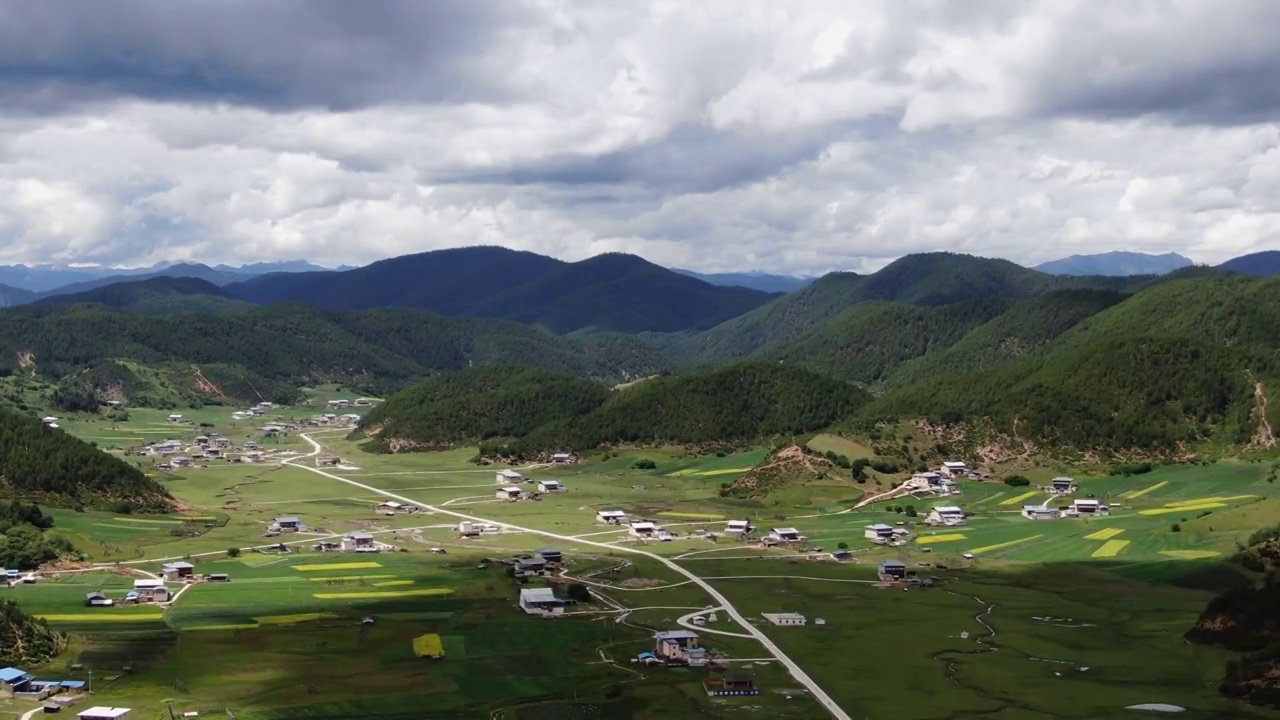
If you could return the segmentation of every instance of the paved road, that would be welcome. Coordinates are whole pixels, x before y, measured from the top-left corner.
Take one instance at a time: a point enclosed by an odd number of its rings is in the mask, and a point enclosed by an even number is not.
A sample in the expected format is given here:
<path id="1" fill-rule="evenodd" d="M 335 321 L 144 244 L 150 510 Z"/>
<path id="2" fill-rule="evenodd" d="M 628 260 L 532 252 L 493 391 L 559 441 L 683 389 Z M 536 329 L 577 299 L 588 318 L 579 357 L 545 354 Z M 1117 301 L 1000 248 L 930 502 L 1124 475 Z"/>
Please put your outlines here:
<path id="1" fill-rule="evenodd" d="M 430 511 L 480 523 L 488 523 L 565 542 L 594 546 L 617 552 L 623 552 L 644 556 L 660 563 L 699 586 L 718 603 L 725 613 L 741 626 L 780 662 L 785 666 L 798 683 L 805 687 L 822 706 L 837 720 L 853 720 L 850 716 L 797 664 L 763 633 L 746 619 L 725 596 L 702 578 L 667 558 L 653 553 L 633 548 L 615 546 L 520 526 L 458 512 L 439 506 L 433 506 L 303 464 L 296 464 L 301 460 L 313 458 L 322 453 L 323 446 L 304 432 L 301 437 L 313 447 L 312 452 L 304 456 L 297 456 L 284 460 L 283 464 L 305 470 L 401 502 L 416 504 Z"/>

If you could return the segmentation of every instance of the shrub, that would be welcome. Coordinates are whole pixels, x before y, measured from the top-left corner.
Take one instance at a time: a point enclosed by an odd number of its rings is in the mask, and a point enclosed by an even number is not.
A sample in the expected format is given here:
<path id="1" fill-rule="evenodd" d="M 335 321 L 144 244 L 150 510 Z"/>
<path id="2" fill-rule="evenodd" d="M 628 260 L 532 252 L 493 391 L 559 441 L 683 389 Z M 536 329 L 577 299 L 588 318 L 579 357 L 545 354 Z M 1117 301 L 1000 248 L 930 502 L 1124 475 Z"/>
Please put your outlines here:
<path id="1" fill-rule="evenodd" d="M 916 509 L 913 505 L 908 505 L 905 509 L 905 514 L 909 517 L 917 517 L 918 513 Z"/>
<path id="2" fill-rule="evenodd" d="M 1012 475 L 1004 478 L 1004 484 L 1014 487 L 1025 487 L 1030 485 L 1031 481 L 1023 475 Z"/>
<path id="3" fill-rule="evenodd" d="M 645 458 L 643 458 L 636 461 L 633 466 L 635 469 L 648 470 L 656 469 L 657 465 L 655 461 Z"/>
<path id="4" fill-rule="evenodd" d="M 240 548 L 236 547 L 231 547 L 227 549 L 226 554 L 227 556 L 232 558 L 239 557 L 241 553 Z"/>
<path id="5" fill-rule="evenodd" d="M 1181 532 L 1181 525 L 1178 523 L 1174 523 L 1171 527 L 1171 532 L 1178 533 L 1176 532 Z"/>
<path id="6" fill-rule="evenodd" d="M 840 550 L 847 550 L 849 546 L 847 542 L 842 541 L 837 544 L 837 548 Z"/>

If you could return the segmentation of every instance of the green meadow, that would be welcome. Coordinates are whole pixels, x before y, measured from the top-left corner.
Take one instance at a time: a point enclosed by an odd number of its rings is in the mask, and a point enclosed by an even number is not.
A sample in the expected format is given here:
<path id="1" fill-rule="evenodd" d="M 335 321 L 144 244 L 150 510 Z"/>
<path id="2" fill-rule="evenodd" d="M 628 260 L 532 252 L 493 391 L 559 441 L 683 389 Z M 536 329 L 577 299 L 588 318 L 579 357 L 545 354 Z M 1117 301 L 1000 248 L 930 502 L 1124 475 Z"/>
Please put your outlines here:
<path id="1" fill-rule="evenodd" d="M 1079 497 L 1094 496 L 1112 505 L 1111 517 L 1031 521 L 1020 516 L 1022 504 L 1070 502 L 1030 488 L 964 481 L 956 498 L 898 499 L 849 510 L 859 497 L 891 483 L 857 485 L 843 477 L 807 481 L 756 500 L 721 498 L 718 490 L 764 459 L 766 450 L 697 456 L 677 448 L 642 448 L 592 457 L 578 465 L 522 468 L 532 479 L 559 479 L 567 491 L 510 503 L 496 498 L 498 466 L 475 464 L 474 449 L 395 455 L 370 454 L 338 431 L 313 435 L 345 463 L 325 471 L 360 487 L 275 461 L 252 465 L 221 463 L 159 475 L 184 509 L 159 517 L 53 509 L 57 531 L 104 567 L 14 588 L 8 596 L 73 636 L 69 651 L 38 675 L 67 676 L 93 669 L 98 701 L 160 712 L 228 707 L 240 718 L 490 718 L 494 720 L 588 717 L 635 719 L 689 717 L 817 718 L 825 714 L 754 639 L 714 634 L 734 629 L 723 620 L 703 633 L 703 643 L 761 686 L 760 697 L 710 699 L 701 689 L 702 670 L 637 666 L 630 660 L 653 645 L 651 633 L 714 601 L 676 572 L 624 550 L 635 546 L 625 529 L 596 524 L 595 512 L 612 508 L 658 522 L 678 535 L 643 546 L 706 578 L 778 644 L 855 718 L 1103 718 L 1131 716 L 1126 704 L 1165 701 L 1186 707 L 1188 718 L 1280 717 L 1221 700 L 1214 689 L 1227 657 L 1180 639 L 1210 596 L 1226 584 L 1252 581 L 1226 563 L 1238 542 L 1256 528 L 1280 522 L 1280 498 L 1261 463 L 1169 466 L 1126 478 L 1078 474 Z M 526 616 L 516 605 L 521 584 L 492 561 L 550 546 L 564 550 L 572 577 L 612 569 L 591 579 L 602 598 L 553 621 Z M 199 573 L 227 573 L 231 582 L 193 585 L 170 607 L 87 608 L 85 592 L 122 597 L 135 577 L 128 568 L 157 572 L 163 558 L 190 558 Z M 759 528 L 794 526 L 825 552 L 844 544 L 856 553 L 847 564 L 785 548 L 765 550 L 722 536 L 715 542 L 691 532 L 718 530 L 735 518 L 748 518 Z M 168 427 L 161 411 L 134 411 L 113 429 L 98 420 L 65 419 L 65 426 L 91 440 L 184 437 L 212 428 Z M 379 515 L 380 490 L 475 517 L 578 538 L 571 542 L 513 530 L 459 539 L 456 518 L 439 513 Z M 371 555 L 313 551 L 314 542 L 354 531 L 370 532 L 397 550 Z M 899 559 L 938 584 L 929 590 L 879 587 L 874 569 L 884 559 Z M 261 422 L 231 423 L 229 407 L 179 411 L 240 442 Z M 912 524 L 913 540 L 899 548 L 872 547 L 863 532 L 872 523 Z M 929 529 L 916 524 L 935 505 L 959 505 L 972 515 L 965 527 Z M 309 530 L 265 539 L 266 524 L 279 515 L 299 516 Z M 412 638 L 439 634 L 446 654 L 437 661 L 414 656 Z M 814 450 L 860 456 L 863 446 L 835 436 L 817 436 Z M 765 623 L 760 612 L 804 612 L 810 625 L 785 629 Z M 267 451 L 305 453 L 311 446 L 290 436 Z M 281 417 L 315 414 L 314 407 L 281 411 Z M 1055 468 L 1037 474 L 1036 483 L 1070 471 Z M 281 542 L 293 553 L 251 549 Z"/>

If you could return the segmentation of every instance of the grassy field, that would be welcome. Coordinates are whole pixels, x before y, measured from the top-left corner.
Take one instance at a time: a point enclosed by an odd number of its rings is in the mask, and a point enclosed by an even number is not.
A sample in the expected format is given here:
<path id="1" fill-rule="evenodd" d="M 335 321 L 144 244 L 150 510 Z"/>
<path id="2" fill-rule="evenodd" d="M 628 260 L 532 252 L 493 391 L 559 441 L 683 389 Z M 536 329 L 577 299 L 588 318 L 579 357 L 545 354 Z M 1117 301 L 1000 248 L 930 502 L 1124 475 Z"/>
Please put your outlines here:
<path id="1" fill-rule="evenodd" d="M 1080 493 L 1112 504 L 1108 519 L 1028 521 L 1018 513 L 1024 503 L 1066 503 L 1029 488 L 963 481 L 958 498 L 888 501 L 848 512 L 861 490 L 848 480 L 808 483 L 756 500 L 721 499 L 718 490 L 767 456 L 764 450 L 699 457 L 674 448 L 648 448 L 592 458 L 585 464 L 524 470 L 535 479 L 558 479 L 568 491 L 514 504 L 494 498 L 496 467 L 475 465 L 473 449 L 408 455 L 369 454 L 337 433 L 323 433 L 325 446 L 350 464 L 331 473 L 426 504 L 598 543 L 630 543 L 625 530 L 595 523 L 596 510 L 619 509 L 677 532 L 675 540 L 644 546 L 707 578 L 748 615 L 793 610 L 827 622 L 796 629 L 759 625 L 855 717 L 936 718 L 1108 718 L 1135 701 L 1186 705 L 1190 718 L 1278 717 L 1228 704 L 1213 691 L 1226 657 L 1180 639 L 1224 576 L 1224 560 L 1251 530 L 1280 521 L 1280 494 L 1265 479 L 1265 465 L 1241 463 L 1170 467 L 1130 477 L 1079 476 Z M 100 702 L 158 710 L 171 699 L 176 710 L 231 707 L 239 718 L 493 718 L 817 718 L 825 715 L 783 670 L 752 639 L 704 633 L 705 643 L 755 679 L 764 692 L 755 698 L 709 699 L 701 689 L 702 671 L 635 666 L 629 659 L 653 646 L 652 630 L 677 628 L 675 619 L 712 601 L 670 568 L 617 551 L 511 531 L 460 540 L 446 514 L 377 515 L 380 495 L 292 467 L 223 463 L 162 478 L 189 510 L 155 518 L 54 510 L 56 528 L 97 560 L 156 571 L 162 558 L 190 557 L 200 573 L 228 573 L 232 582 L 196 585 L 158 616 L 156 607 L 85 608 L 85 592 L 124 593 L 133 579 L 121 571 L 74 573 L 9 593 L 26 609 L 73 633 L 72 647 L 40 676 L 70 675 L 74 661 L 93 669 Z M 612 603 L 634 609 L 621 624 L 605 602 L 556 621 L 531 618 L 516 607 L 520 585 L 490 560 L 549 546 L 564 550 L 575 574 L 620 567 L 594 579 Z M 856 551 L 854 562 L 813 561 L 788 549 L 763 550 L 721 537 L 717 543 L 690 532 L 719 529 L 737 517 L 761 527 L 793 526 L 827 551 L 843 544 Z M 133 410 L 130 422 L 112 429 L 94 421 L 64 423 L 87 438 L 168 437 L 162 415 Z M 366 530 L 401 550 L 372 556 L 312 552 L 316 539 Z M 892 557 L 939 581 L 938 588 L 906 591 L 877 587 L 875 565 Z M 863 529 L 872 522 L 913 526 L 915 541 L 895 549 L 870 546 Z M 973 514 L 963 528 L 925 529 L 914 525 L 931 506 L 953 504 Z M 265 540 L 262 531 L 276 515 L 300 516 L 310 532 Z M 834 436 L 817 436 L 810 447 L 859 458 L 869 449 Z M 182 412 L 232 434 L 249 430 L 229 424 L 229 407 Z M 413 639 L 437 636 L 443 658 L 418 657 Z M 296 553 L 225 552 L 282 540 Z M 287 438 L 278 450 L 306 450 L 299 438 Z M 1070 471 L 1055 467 L 1034 476 L 1038 482 Z M 653 460 L 655 469 L 635 469 L 639 459 Z"/>

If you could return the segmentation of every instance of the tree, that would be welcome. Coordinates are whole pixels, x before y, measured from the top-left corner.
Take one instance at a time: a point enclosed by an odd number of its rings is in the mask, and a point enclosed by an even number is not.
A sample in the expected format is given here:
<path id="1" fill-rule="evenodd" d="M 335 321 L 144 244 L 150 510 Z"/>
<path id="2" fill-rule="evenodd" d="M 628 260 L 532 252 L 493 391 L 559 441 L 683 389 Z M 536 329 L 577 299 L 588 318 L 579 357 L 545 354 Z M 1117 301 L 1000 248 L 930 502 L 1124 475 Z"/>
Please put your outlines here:
<path id="1" fill-rule="evenodd" d="M 918 513 L 916 509 L 913 505 L 908 505 L 905 509 L 905 514 L 909 517 L 917 517 Z"/>
<path id="2" fill-rule="evenodd" d="M 239 557 L 242 551 L 237 547 L 229 547 L 226 552 L 227 556 L 232 558 Z"/>
<path id="3" fill-rule="evenodd" d="M 567 586 L 566 590 L 566 594 L 569 599 L 577 602 L 584 603 L 591 602 L 593 598 L 587 586 L 579 583 L 575 583 Z"/>
<path id="4" fill-rule="evenodd" d="M 1030 485 L 1031 481 L 1023 475 L 1010 475 L 1004 479 L 1004 484 L 1014 487 L 1025 487 Z"/>
<path id="5" fill-rule="evenodd" d="M 1178 523 L 1174 523 L 1171 527 L 1171 532 L 1181 532 L 1181 525 Z"/>
<path id="6" fill-rule="evenodd" d="M 842 541 L 837 544 L 837 548 L 840 550 L 847 550 L 849 546 L 847 542 Z"/>
<path id="7" fill-rule="evenodd" d="M 657 465 L 655 461 L 647 458 L 643 458 L 636 461 L 633 466 L 635 469 L 646 470 L 651 470 L 656 469 Z"/>

